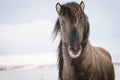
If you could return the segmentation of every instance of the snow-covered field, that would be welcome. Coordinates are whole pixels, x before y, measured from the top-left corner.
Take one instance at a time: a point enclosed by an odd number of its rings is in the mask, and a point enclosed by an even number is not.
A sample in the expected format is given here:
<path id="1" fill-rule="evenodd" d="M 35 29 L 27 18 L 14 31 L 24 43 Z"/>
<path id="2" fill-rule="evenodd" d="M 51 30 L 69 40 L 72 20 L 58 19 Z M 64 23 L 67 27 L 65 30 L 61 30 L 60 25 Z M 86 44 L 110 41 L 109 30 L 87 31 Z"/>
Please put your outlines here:
<path id="1" fill-rule="evenodd" d="M 39 68 L 24 70 L 26 69 L 22 70 L 17 69 L 19 70 L 10 70 L 0 71 L 0 80 L 57 80 L 57 70 L 56 66 L 45 66 L 43 67 L 39 67 Z"/>
<path id="2" fill-rule="evenodd" d="M 45 66 L 32 69 L 24 70 L 19 70 L 21 69 L 15 70 L 17 69 L 11 70 L 0 71 L 0 80 L 58 80 L 57 76 L 58 78 L 58 71 L 56 66 L 55 65 L 53 66 Z M 120 65 L 115 65 L 115 67 L 116 79 L 114 80 L 120 80 Z"/>
<path id="3" fill-rule="evenodd" d="M 32 55 L 20 55 L 18 56 L 14 55 L 8 56 L 4 56 L 0 57 L 0 80 L 58 80 L 58 71 L 56 61 L 57 61 L 56 59 L 56 55 L 54 54 L 50 54 L 38 55 L 34 54 L 36 55 L 30 54 Z M 115 70 L 116 79 L 114 80 L 120 80 L 120 65 L 119 63 L 116 63 L 114 64 Z"/>

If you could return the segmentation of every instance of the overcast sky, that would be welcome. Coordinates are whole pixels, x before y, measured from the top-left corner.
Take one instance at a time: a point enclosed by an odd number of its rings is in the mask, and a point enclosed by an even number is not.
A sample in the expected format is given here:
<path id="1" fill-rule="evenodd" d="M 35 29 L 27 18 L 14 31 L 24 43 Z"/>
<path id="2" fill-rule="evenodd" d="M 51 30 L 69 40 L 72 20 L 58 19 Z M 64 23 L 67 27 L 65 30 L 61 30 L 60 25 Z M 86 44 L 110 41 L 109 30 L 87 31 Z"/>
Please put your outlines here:
<path id="1" fill-rule="evenodd" d="M 56 3 L 59 2 L 62 4 L 67 2 L 71 2 L 73 0 L 0 0 L 0 55 L 9 54 L 10 54 L 37 53 L 56 52 L 57 47 L 59 39 L 54 42 L 52 42 L 52 34 L 51 34 L 55 23 L 58 16 L 56 12 L 55 7 Z M 91 44 L 93 44 L 95 46 L 100 46 L 108 50 L 114 58 L 120 58 L 120 49 L 119 51 L 120 45 L 120 19 L 120 1 L 118 0 L 112 1 L 114 0 L 84 0 L 85 6 L 85 12 L 89 18 L 90 28 L 91 28 L 90 37 Z M 76 2 L 80 3 L 81 2 L 80 0 L 76 0 Z"/>

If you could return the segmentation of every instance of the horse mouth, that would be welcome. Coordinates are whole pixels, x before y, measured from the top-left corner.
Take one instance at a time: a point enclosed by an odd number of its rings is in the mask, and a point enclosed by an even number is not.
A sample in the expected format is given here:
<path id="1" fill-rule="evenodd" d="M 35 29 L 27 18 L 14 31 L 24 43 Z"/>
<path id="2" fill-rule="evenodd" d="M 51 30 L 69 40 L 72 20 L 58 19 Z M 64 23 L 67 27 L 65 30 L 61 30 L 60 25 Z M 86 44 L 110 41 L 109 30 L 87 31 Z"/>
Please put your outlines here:
<path id="1" fill-rule="evenodd" d="M 82 51 L 82 46 L 80 45 L 78 50 L 72 50 L 70 45 L 68 48 L 68 53 L 71 58 L 75 58 L 79 57 Z"/>

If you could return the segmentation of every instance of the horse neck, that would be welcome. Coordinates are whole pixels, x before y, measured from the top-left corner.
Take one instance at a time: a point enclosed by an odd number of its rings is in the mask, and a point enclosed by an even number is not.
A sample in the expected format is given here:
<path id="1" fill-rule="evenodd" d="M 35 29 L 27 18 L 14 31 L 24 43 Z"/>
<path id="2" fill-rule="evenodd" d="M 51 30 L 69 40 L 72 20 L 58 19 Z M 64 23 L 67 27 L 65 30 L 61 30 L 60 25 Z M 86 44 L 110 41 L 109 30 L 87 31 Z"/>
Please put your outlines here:
<path id="1" fill-rule="evenodd" d="M 89 60 L 91 55 L 95 54 L 93 53 L 94 49 L 90 42 L 88 40 L 88 42 L 85 48 L 84 48 L 82 53 L 80 57 L 80 62 L 83 63 L 85 62 L 83 61 Z M 86 64 L 89 65 L 89 63 Z M 82 64 L 81 63 L 81 65 L 82 65 Z"/>
<path id="2" fill-rule="evenodd" d="M 82 57 L 85 58 L 89 56 L 90 55 L 92 55 L 93 47 L 90 43 L 88 39 L 87 45 L 84 47 L 84 48 L 80 58 Z"/>

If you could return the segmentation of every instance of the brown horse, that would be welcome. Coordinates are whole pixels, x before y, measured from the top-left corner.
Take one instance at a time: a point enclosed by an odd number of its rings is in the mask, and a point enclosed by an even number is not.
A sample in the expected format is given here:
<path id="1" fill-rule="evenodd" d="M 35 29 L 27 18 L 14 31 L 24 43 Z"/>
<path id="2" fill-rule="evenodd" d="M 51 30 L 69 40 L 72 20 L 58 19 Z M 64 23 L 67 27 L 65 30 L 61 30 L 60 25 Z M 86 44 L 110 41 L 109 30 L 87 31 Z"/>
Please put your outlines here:
<path id="1" fill-rule="evenodd" d="M 99 47 L 94 47 L 90 44 L 89 37 L 89 33 L 90 31 L 89 26 L 88 19 L 85 13 L 84 12 L 84 8 L 85 6 L 83 0 L 80 4 L 74 3 L 76 2 L 69 3 L 62 5 L 59 3 L 56 4 L 56 10 L 59 16 L 59 17 L 55 25 L 54 32 L 56 38 L 56 36 L 59 32 L 60 34 L 61 40 L 59 45 L 58 56 L 59 78 L 59 80 L 114 80 L 114 68 L 113 66 L 111 57 L 109 53 L 105 50 Z"/>

